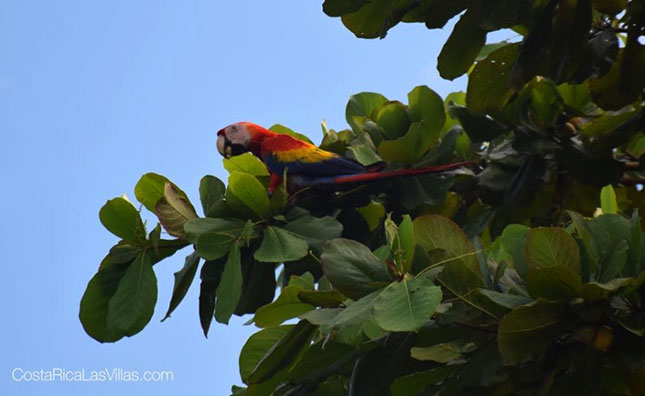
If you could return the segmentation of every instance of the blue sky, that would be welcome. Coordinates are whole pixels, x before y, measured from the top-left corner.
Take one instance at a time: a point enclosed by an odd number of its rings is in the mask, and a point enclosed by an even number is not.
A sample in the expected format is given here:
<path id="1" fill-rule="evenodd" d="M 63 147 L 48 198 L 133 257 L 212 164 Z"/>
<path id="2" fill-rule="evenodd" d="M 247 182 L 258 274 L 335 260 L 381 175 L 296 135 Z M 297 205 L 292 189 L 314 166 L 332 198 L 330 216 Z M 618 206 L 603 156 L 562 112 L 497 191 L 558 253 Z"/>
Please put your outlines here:
<path id="1" fill-rule="evenodd" d="M 350 94 L 372 90 L 402 101 L 415 85 L 427 84 L 442 95 L 465 87 L 464 78 L 450 83 L 439 78 L 434 66 L 447 31 L 427 31 L 422 24 L 396 26 L 385 40 L 358 40 L 338 20 L 324 16 L 319 1 L 112 1 L 108 2 L 3 0 L 0 4 L 0 129 L 2 136 L 0 212 L 3 218 L 1 239 L 4 284 L 0 288 L 3 310 L 0 394 L 27 395 L 135 394 L 177 395 L 181 391 L 225 395 L 238 382 L 237 353 L 254 328 L 241 326 L 245 319 L 235 318 L 231 326 L 213 325 L 207 340 L 201 333 L 197 312 L 198 289 L 193 287 L 170 320 L 160 323 L 170 298 L 174 273 L 183 263 L 184 251 L 154 267 L 159 281 L 159 298 L 153 319 L 140 334 L 113 344 L 99 344 L 85 334 L 78 320 L 78 304 L 89 279 L 115 238 L 102 228 L 97 212 L 107 199 L 126 193 L 133 198 L 133 186 L 143 173 L 153 171 L 166 175 L 198 202 L 198 182 L 205 173 L 226 178 L 215 145 L 215 131 L 234 121 L 249 120 L 268 126 L 279 122 L 320 141 L 320 122 L 325 118 L 330 128 L 345 128 L 344 109 Z M 17 383 L 10 378 L 13 369 L 37 370 L 54 368 L 95 370 L 119 368 L 126 370 L 173 370 L 175 381 L 160 383 Z"/>

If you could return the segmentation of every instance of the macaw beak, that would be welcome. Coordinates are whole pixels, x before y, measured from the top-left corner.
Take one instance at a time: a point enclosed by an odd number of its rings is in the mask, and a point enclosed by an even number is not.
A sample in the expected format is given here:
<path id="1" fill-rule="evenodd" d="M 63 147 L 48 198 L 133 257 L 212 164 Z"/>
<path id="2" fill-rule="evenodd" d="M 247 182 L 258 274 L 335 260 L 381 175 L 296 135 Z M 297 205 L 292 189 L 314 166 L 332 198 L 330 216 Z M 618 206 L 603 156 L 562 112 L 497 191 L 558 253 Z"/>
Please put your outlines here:
<path id="1" fill-rule="evenodd" d="M 224 157 L 228 159 L 232 157 L 233 155 L 232 142 L 227 138 L 226 134 L 225 129 L 221 129 L 223 130 L 218 131 L 217 136 L 218 136 L 217 143 L 217 148 L 219 153 Z"/>

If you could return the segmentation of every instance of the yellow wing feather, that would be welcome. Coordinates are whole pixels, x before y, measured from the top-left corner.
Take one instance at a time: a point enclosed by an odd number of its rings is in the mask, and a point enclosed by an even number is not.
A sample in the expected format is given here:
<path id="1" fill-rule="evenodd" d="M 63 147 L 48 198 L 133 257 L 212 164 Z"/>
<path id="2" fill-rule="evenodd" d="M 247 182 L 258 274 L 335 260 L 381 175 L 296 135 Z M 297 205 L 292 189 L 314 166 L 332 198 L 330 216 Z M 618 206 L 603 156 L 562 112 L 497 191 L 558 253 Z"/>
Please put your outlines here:
<path id="1" fill-rule="evenodd" d="M 333 158 L 340 156 L 337 154 L 320 149 L 312 145 L 311 147 L 304 147 L 295 149 L 276 152 L 274 154 L 280 162 L 290 162 L 313 163 L 321 162 Z"/>

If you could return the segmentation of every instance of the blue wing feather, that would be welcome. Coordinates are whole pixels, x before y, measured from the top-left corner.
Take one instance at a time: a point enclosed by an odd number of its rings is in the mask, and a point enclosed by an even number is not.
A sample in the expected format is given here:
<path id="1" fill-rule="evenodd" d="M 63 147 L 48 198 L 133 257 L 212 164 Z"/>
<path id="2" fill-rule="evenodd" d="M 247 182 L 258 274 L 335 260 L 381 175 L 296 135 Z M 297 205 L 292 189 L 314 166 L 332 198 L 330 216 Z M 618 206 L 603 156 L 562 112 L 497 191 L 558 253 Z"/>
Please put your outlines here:
<path id="1" fill-rule="evenodd" d="M 333 176 L 361 174 L 367 172 L 366 168 L 357 162 L 343 157 L 334 157 L 317 162 L 303 162 L 299 161 L 287 162 L 278 161 L 274 155 L 267 155 L 264 159 L 264 163 L 271 172 L 278 174 L 282 174 L 287 168 L 287 173 L 316 176 Z"/>

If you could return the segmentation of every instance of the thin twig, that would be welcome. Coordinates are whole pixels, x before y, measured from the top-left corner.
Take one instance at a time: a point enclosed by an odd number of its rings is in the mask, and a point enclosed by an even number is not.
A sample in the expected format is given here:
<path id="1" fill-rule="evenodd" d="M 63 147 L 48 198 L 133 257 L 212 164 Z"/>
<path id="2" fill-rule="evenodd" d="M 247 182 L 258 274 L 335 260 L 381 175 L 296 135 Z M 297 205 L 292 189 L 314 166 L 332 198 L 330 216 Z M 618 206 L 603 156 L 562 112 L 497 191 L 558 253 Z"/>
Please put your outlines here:
<path id="1" fill-rule="evenodd" d="M 482 252 L 479 250 L 477 251 L 463 254 L 463 255 L 456 256 L 448 259 L 442 260 L 429 266 L 425 268 L 416 275 L 418 277 L 422 276 L 423 274 L 432 269 L 451 261 L 456 260 L 473 255 L 476 255 Z"/>

